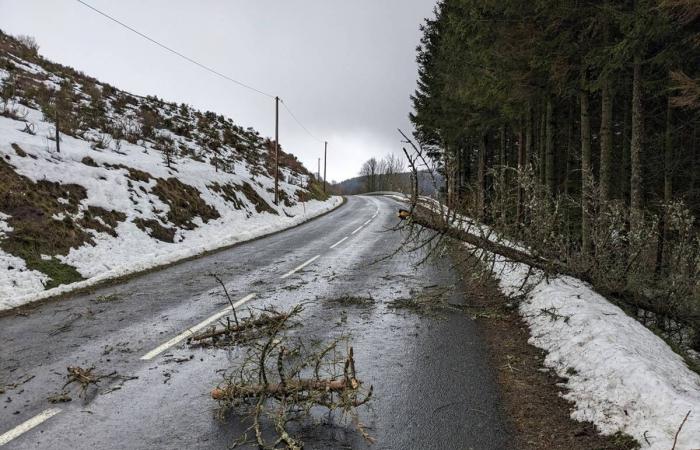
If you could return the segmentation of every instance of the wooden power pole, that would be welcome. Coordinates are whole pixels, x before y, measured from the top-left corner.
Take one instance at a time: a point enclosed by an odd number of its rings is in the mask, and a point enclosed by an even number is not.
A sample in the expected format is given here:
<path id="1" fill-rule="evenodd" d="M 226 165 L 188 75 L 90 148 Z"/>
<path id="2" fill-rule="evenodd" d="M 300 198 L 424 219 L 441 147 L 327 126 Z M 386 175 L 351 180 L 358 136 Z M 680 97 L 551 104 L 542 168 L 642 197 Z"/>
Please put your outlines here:
<path id="1" fill-rule="evenodd" d="M 279 180 L 279 98 L 277 95 L 275 98 L 275 189 L 275 204 L 278 205 L 279 203 L 279 194 L 278 190 Z"/>
<path id="2" fill-rule="evenodd" d="M 56 147 L 57 153 L 60 153 L 60 130 L 59 119 L 58 106 L 56 107 L 55 122 L 55 137 Z"/>
<path id="3" fill-rule="evenodd" d="M 317 175 L 317 179 L 320 180 L 320 162 L 321 158 L 319 156 L 318 160 Z"/>
<path id="4" fill-rule="evenodd" d="M 323 189 L 324 195 L 326 192 L 326 184 L 327 156 L 327 146 L 328 144 L 326 140 L 324 143 L 324 174 L 323 178 L 324 182 L 323 185 Z"/>

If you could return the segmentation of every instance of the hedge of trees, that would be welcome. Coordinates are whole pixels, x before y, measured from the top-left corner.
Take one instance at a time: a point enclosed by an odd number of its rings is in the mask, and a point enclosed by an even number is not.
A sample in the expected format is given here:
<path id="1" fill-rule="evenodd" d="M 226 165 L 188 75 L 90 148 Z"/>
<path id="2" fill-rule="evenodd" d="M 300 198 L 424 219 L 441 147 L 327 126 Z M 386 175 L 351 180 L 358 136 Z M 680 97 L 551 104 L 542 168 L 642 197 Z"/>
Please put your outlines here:
<path id="1" fill-rule="evenodd" d="M 682 322 L 700 331 L 700 306 L 698 282 L 700 263 L 696 216 L 700 209 L 700 163 L 698 126 L 700 122 L 700 2 L 693 0 L 554 1 L 550 0 L 440 0 L 433 18 L 425 22 L 417 57 L 419 68 L 418 87 L 412 97 L 415 137 L 444 173 L 447 202 L 522 240 L 543 255 L 565 261 L 593 281 L 599 289 L 644 308 L 637 312 L 654 311 L 654 325 L 667 330 Z"/>

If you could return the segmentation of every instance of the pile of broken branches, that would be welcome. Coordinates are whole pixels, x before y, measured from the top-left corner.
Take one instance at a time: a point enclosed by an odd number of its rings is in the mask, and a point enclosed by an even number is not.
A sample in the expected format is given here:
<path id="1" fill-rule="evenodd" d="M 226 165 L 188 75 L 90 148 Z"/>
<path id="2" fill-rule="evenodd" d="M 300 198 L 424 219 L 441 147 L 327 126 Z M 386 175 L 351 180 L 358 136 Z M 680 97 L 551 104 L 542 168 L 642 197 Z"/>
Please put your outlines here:
<path id="1" fill-rule="evenodd" d="M 232 410 L 246 414 L 253 423 L 236 444 L 253 442 L 263 449 L 271 449 L 281 445 L 291 449 L 302 449 L 303 443 L 289 432 L 290 423 L 301 425 L 312 420 L 312 408 L 320 407 L 333 411 L 338 410 L 351 419 L 362 436 L 371 441 L 369 436 L 359 421 L 357 408 L 365 404 L 372 398 L 373 386 L 365 389 L 362 382 L 357 378 L 353 350 L 348 344 L 346 338 L 341 338 L 324 347 L 316 346 L 308 349 L 301 340 L 289 347 L 289 338 L 280 333 L 285 329 L 283 325 L 274 328 L 266 340 L 255 344 L 250 348 L 242 366 L 225 376 L 224 382 L 211 391 L 211 396 L 220 403 L 222 413 Z M 347 351 L 341 351 L 341 342 L 346 345 Z M 253 439 L 248 438 L 249 433 L 253 435 Z"/>

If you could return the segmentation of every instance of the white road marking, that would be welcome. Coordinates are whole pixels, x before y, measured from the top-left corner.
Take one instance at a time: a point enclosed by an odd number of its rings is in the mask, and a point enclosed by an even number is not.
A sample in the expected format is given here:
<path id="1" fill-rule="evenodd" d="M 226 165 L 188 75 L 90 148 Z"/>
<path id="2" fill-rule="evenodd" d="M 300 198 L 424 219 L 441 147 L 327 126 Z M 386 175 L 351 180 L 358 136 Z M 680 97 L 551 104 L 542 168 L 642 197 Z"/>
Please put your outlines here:
<path id="1" fill-rule="evenodd" d="M 280 277 L 282 279 L 284 279 L 288 277 L 310 264 L 321 256 L 322 255 L 317 255 L 312 258 Z"/>
<path id="2" fill-rule="evenodd" d="M 365 222 L 363 223 L 363 227 L 364 226 L 370 223 L 373 219 L 373 217 L 371 218 Z"/>
<path id="3" fill-rule="evenodd" d="M 359 227 L 350 234 L 353 235 L 362 229 L 364 225 L 362 225 Z"/>
<path id="4" fill-rule="evenodd" d="M 345 237 L 336 243 L 329 247 L 332 249 L 334 248 L 349 238 L 347 236 Z"/>
<path id="5" fill-rule="evenodd" d="M 61 412 L 61 409 L 57 408 L 52 408 L 44 411 L 3 434 L 0 437 L 0 446 L 2 446 L 44 422 Z"/>
<path id="6" fill-rule="evenodd" d="M 144 360 L 149 360 L 171 347 L 177 344 L 186 338 L 215 321 L 228 314 L 232 313 L 231 307 L 229 306 L 217 313 L 173 338 L 149 352 L 144 355 L 139 359 Z M 237 308 L 255 297 L 256 293 L 251 293 L 234 303 L 234 308 Z"/>

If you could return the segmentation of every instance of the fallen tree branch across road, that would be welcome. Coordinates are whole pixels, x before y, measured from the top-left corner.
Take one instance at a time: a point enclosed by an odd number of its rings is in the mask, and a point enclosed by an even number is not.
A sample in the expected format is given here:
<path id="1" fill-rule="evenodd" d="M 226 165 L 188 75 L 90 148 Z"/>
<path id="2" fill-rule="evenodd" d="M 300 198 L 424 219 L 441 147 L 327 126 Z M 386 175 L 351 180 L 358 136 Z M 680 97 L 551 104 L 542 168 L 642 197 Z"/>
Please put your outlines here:
<path id="1" fill-rule="evenodd" d="M 373 387 L 365 389 L 356 374 L 353 348 L 348 345 L 346 352 L 342 350 L 341 343 L 347 344 L 347 338 L 341 338 L 321 348 L 317 343 L 308 349 L 301 340 L 291 344 L 289 337 L 280 333 L 285 329 L 285 319 L 272 329 L 268 328 L 268 338 L 263 341 L 255 341 L 249 350 L 240 367 L 233 368 L 222 383 L 211 391 L 211 397 L 219 402 L 221 414 L 231 410 L 242 412 L 251 419 L 252 424 L 233 446 L 252 442 L 262 449 L 272 449 L 282 445 L 292 449 L 302 449 L 304 444 L 287 429 L 290 423 L 301 424 L 312 420 L 312 410 L 322 407 L 330 411 L 339 410 L 350 419 L 364 438 L 371 442 L 372 438 L 367 434 L 359 420 L 357 408 L 369 402 L 372 397 Z M 255 438 L 248 438 L 249 432 Z"/>

